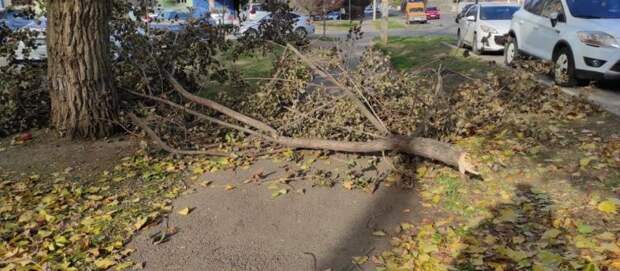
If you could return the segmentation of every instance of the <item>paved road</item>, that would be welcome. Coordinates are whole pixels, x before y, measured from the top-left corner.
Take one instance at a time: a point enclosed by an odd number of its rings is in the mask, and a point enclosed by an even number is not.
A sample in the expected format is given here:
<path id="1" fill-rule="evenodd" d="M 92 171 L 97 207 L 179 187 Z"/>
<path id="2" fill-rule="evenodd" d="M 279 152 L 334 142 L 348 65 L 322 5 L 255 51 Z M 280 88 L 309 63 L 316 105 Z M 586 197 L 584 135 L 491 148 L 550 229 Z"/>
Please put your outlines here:
<path id="1" fill-rule="evenodd" d="M 454 21 L 454 14 L 449 13 L 445 13 L 440 20 L 434 20 L 430 21 L 426 24 L 414 24 L 408 25 L 404 28 L 391 29 L 389 35 L 392 36 L 413 36 L 436 35 L 456 35 L 457 26 Z M 362 30 L 367 37 L 376 37 L 380 36 L 380 31 L 376 29 L 371 18 L 368 18 L 363 21 Z M 347 29 L 337 28 L 328 28 L 326 34 L 328 37 L 346 37 L 347 33 Z M 322 29 L 319 23 L 317 25 L 315 37 L 322 35 Z M 395 17 L 404 20 L 403 16 L 396 16 L 391 18 L 393 21 Z"/>

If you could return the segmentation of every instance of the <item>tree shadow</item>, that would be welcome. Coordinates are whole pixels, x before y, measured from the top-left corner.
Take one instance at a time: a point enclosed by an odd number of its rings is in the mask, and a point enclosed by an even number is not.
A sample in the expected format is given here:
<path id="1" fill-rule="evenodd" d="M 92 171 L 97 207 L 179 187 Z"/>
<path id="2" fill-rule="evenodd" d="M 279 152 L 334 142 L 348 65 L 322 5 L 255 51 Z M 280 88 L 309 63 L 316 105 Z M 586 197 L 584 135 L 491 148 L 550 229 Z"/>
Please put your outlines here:
<path id="1" fill-rule="evenodd" d="M 424 218 L 433 216 L 422 211 L 421 199 L 419 193 L 412 187 L 415 183 L 416 160 L 400 161 L 404 168 L 409 168 L 408 172 L 398 172 L 393 169 L 388 172 L 399 177 L 398 184 L 392 187 L 382 186 L 376 190 L 372 197 L 372 208 L 368 209 L 363 216 L 358 217 L 355 223 L 351 224 L 347 235 L 339 241 L 338 245 L 326 257 L 315 259 L 315 271 L 323 270 L 342 271 L 365 270 L 362 264 L 354 263 L 353 257 L 369 257 L 391 248 L 389 236 L 403 221 L 414 224 L 421 223 Z"/>
<path id="2" fill-rule="evenodd" d="M 491 209 L 492 217 L 482 221 L 477 227 L 469 231 L 463 241 L 468 245 L 455 259 L 453 265 L 459 270 L 561 270 L 569 264 L 565 255 L 578 255 L 577 251 L 569 251 L 561 231 L 553 227 L 553 219 L 551 207 L 551 200 L 547 194 L 534 192 L 529 185 L 519 184 L 516 190 L 516 196 L 512 199 L 513 203 L 498 205 Z"/>
<path id="3" fill-rule="evenodd" d="M 348 271 L 355 270 L 359 270 L 357 265 L 352 261 L 353 257 L 369 257 L 382 251 L 389 249 L 389 239 L 383 234 L 388 234 L 400 223 L 404 221 L 421 221 L 419 213 L 420 209 L 414 202 L 418 200 L 418 195 L 412 190 L 407 190 L 399 188 L 380 188 L 374 196 L 373 208 L 367 211 L 365 215 L 358 218 L 355 224 L 350 225 L 350 229 L 348 235 L 339 241 L 339 243 L 331 253 L 322 259 L 318 259 L 316 270 Z M 402 211 L 409 208 L 411 211 L 407 213 Z"/>

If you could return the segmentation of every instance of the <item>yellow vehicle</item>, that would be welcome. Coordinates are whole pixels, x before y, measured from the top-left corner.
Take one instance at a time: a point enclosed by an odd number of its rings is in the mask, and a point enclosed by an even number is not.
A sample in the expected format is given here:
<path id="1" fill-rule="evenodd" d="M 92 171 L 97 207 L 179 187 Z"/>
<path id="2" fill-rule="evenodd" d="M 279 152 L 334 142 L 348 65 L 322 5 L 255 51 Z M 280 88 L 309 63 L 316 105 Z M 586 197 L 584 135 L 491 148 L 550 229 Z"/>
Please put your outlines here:
<path id="1" fill-rule="evenodd" d="M 401 9 L 404 13 L 406 17 L 406 24 L 415 23 L 427 23 L 426 9 L 427 5 L 427 0 L 404 0 L 401 5 Z"/>

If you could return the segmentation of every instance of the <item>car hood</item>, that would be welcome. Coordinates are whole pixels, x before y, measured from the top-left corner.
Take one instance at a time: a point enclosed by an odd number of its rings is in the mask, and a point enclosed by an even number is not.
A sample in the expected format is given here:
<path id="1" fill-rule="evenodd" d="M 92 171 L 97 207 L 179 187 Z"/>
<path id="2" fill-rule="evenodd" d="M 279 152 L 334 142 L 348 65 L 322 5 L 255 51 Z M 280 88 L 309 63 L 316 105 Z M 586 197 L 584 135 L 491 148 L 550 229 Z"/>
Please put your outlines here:
<path id="1" fill-rule="evenodd" d="M 511 20 L 486 20 L 481 22 L 481 24 L 487 25 L 492 27 L 496 29 L 500 34 L 505 34 L 509 32 L 510 28 Z"/>
<path id="2" fill-rule="evenodd" d="M 576 25 L 581 25 L 579 30 L 588 31 L 601 31 L 612 35 L 620 39 L 620 19 L 590 19 L 576 18 Z"/>

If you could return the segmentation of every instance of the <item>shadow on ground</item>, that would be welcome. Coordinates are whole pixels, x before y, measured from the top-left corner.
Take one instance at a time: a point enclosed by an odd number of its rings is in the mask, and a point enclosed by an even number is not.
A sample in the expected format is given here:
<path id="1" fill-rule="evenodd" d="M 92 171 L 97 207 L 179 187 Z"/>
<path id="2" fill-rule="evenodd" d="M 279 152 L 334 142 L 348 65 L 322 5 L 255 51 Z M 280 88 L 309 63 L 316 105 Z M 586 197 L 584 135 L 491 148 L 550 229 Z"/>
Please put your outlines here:
<path id="1" fill-rule="evenodd" d="M 500 204 L 491 209 L 492 217 L 482 221 L 479 226 L 471 230 L 465 238 L 465 242 L 468 246 L 456 259 L 455 264 L 459 270 L 560 270 L 562 265 L 567 263 L 561 255 L 569 255 L 565 240 L 558 238 L 561 232 L 553 227 L 553 220 L 550 197 L 544 193 L 535 193 L 529 185 L 522 184 L 517 186 L 516 196 L 511 204 Z M 572 255 L 578 255 L 577 251 Z"/>
<path id="2" fill-rule="evenodd" d="M 208 187 L 198 188 L 195 192 L 184 196 L 175 201 L 169 224 L 177 228 L 179 232 L 166 243 L 154 244 L 150 236 L 162 229 L 163 225 L 157 225 L 143 231 L 129 245 L 137 250 L 130 258 L 139 263 L 143 263 L 146 270 L 310 270 L 353 270 L 351 263 L 352 257 L 389 249 L 388 238 L 372 235 L 377 230 L 388 232 L 403 221 L 419 222 L 422 218 L 420 199 L 414 191 L 382 187 L 373 194 L 367 192 L 346 190 L 339 182 L 333 188 L 311 187 L 317 183 L 310 181 L 298 181 L 290 183 L 288 194 L 272 199 L 273 187 L 265 182 L 259 185 L 255 183 L 242 184 L 257 172 L 271 173 L 264 181 L 285 175 L 290 164 L 261 159 L 246 169 L 224 171 L 206 174 L 201 181 L 213 181 Z M 332 158 L 315 162 L 313 168 L 330 169 L 334 171 L 344 168 L 345 159 Z M 175 211 L 186 207 L 194 209 L 188 216 L 181 216 Z M 227 191 L 227 185 L 236 185 L 235 189 Z M 297 193 L 304 188 L 306 193 Z"/>

